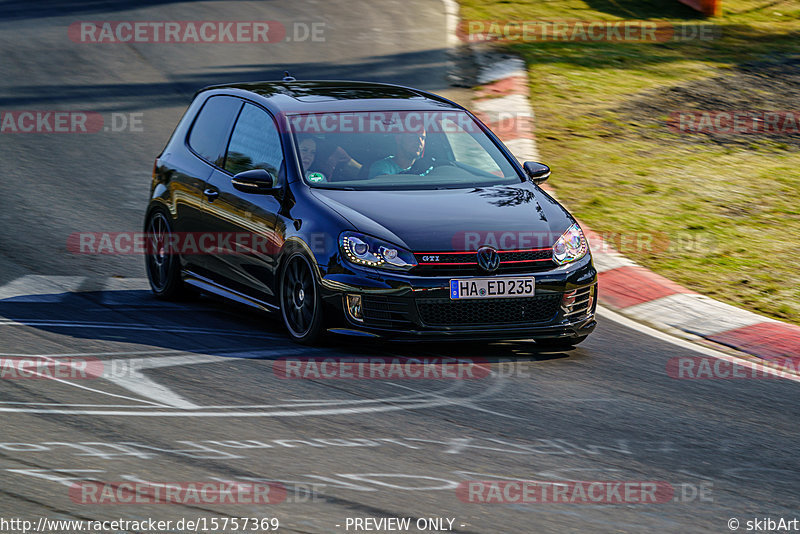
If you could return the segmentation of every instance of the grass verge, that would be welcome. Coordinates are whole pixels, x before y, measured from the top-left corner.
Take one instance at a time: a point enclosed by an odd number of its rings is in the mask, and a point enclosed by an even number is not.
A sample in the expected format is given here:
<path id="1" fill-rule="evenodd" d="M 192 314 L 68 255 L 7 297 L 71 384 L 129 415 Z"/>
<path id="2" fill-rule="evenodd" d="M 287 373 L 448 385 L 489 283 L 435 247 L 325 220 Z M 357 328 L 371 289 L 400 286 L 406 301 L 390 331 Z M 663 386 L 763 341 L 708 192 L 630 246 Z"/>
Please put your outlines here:
<path id="1" fill-rule="evenodd" d="M 698 292 L 782 320 L 800 324 L 800 137 L 797 133 L 721 135 L 677 132 L 668 127 L 670 113 L 689 110 L 726 111 L 748 110 L 800 112 L 800 3 L 796 0 L 723 0 L 724 16 L 707 21 L 675 0 L 460 0 L 462 21 L 646 20 L 675 25 L 713 24 L 714 39 L 668 40 L 664 42 L 552 41 L 511 42 L 496 44 L 520 55 L 527 63 L 537 127 L 537 139 L 543 160 L 553 168 L 552 186 L 566 206 L 597 232 L 650 238 L 622 241 L 622 251 L 639 263 Z"/>

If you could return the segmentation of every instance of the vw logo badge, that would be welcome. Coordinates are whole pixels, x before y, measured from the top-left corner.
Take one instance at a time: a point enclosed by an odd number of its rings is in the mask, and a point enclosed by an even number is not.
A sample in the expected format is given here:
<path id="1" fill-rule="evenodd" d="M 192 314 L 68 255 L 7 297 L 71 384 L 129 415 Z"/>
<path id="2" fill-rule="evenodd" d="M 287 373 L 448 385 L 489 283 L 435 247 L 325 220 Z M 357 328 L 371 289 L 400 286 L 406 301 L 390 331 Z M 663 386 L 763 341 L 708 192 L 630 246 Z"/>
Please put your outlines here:
<path id="1" fill-rule="evenodd" d="M 499 255 L 495 249 L 487 246 L 484 246 L 477 250 L 477 261 L 480 268 L 487 272 L 495 272 L 499 267 L 500 263 L 500 259 Z"/>

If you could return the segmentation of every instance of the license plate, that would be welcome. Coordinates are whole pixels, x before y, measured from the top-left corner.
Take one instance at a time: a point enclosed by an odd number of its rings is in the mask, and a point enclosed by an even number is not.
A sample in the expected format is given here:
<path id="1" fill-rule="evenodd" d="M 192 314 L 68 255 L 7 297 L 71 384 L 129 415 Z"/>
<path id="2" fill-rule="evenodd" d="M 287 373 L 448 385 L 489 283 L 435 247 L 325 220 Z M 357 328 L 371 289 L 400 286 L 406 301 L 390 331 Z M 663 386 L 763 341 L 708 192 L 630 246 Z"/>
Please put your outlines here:
<path id="1" fill-rule="evenodd" d="M 484 278 L 450 279 L 450 300 L 471 299 L 505 298 L 526 297 L 534 296 L 535 288 L 535 278 L 531 277 L 517 278 Z"/>

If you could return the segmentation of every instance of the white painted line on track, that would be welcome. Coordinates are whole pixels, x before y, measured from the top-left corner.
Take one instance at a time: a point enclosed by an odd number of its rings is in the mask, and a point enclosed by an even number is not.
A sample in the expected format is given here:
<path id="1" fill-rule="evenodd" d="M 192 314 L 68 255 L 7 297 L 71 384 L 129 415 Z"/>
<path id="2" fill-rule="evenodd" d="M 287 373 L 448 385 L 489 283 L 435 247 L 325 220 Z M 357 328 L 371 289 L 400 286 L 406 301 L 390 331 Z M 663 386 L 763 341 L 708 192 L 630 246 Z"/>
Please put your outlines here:
<path id="1" fill-rule="evenodd" d="M 167 389 L 151 381 L 145 394 L 164 403 L 153 409 L 143 410 L 137 405 L 128 410 L 94 409 L 47 409 L 36 407 L 10 407 L 0 406 L 0 412 L 25 413 L 49 413 L 59 415 L 133 416 L 198 417 L 286 417 L 344 415 L 409 410 L 445 406 L 457 406 L 488 411 L 474 404 L 475 401 L 492 394 L 503 387 L 503 381 L 501 377 L 487 389 L 470 397 L 456 397 L 446 395 L 465 386 L 462 382 L 456 381 L 439 392 L 418 392 L 414 395 L 373 399 L 346 400 L 332 399 L 321 402 L 299 402 L 287 404 L 255 406 L 256 410 L 248 410 L 242 406 L 197 406 L 176 395 Z M 225 357 L 206 355 L 142 358 L 140 364 L 146 368 L 186 365 L 225 361 Z M 117 383 L 142 395 L 142 389 L 134 378 Z M 263 350 L 264 354 L 284 353 L 287 351 Z M 129 362 L 133 359 L 108 361 Z M 490 412 L 496 415 L 512 417 L 504 414 Z M 295 408 L 290 410 L 273 408 Z M 298 347 L 297 351 L 307 352 Z M 273 411 L 263 411 L 272 407 Z M 220 409 L 225 411 L 211 411 Z"/>
<path id="2" fill-rule="evenodd" d="M 127 408 L 134 407 L 138 409 L 145 408 L 162 408 L 162 406 L 147 406 L 124 404 L 84 404 L 62 403 L 50 403 L 32 402 L 10 401 L 0 401 L 0 405 L 13 405 L 36 406 L 49 406 L 72 407 L 83 407 L 106 408 Z"/>
<path id="3" fill-rule="evenodd" d="M 183 409 L 197 409 L 202 407 L 193 403 L 166 387 L 160 384 L 143 374 L 132 370 L 126 376 L 110 378 L 107 380 L 121 387 L 140 395 L 148 398 L 163 406 L 165 405 Z"/>
<path id="4" fill-rule="evenodd" d="M 187 354 L 183 351 L 161 351 L 162 354 L 166 353 L 181 354 L 173 356 L 153 356 L 142 358 L 132 358 L 110 359 L 102 362 L 106 370 L 111 369 L 113 374 L 104 373 L 103 378 L 116 385 L 148 399 L 134 398 L 110 393 L 80 385 L 75 382 L 46 377 L 78 388 L 134 401 L 140 403 L 148 403 L 158 407 L 172 407 L 190 410 L 204 408 L 188 400 L 140 372 L 140 370 L 228 361 L 232 357 L 246 356 L 252 358 L 259 358 L 309 352 L 306 348 L 264 349 L 260 348 L 220 352 L 225 355 Z M 113 352 L 103 353 L 81 353 L 42 355 L 5 354 L 4 356 L 22 356 L 30 358 L 41 358 L 52 361 L 58 361 L 55 357 L 73 356 L 86 356 L 128 354 L 153 354 L 152 351 L 130 351 L 118 353 Z M 120 376 L 114 376 L 114 369 L 123 369 L 125 373 Z"/>
<path id="5" fill-rule="evenodd" d="M 646 335 L 691 351 L 739 365 L 765 374 L 774 374 L 775 369 L 751 360 L 742 358 L 719 351 L 692 342 L 660 331 L 635 321 L 602 306 L 597 306 L 598 315 Z M 800 383 L 800 376 L 788 373 L 781 373 L 780 378 Z"/>
<path id="6" fill-rule="evenodd" d="M 158 368 L 220 362 L 233 360 L 254 359 L 264 359 L 277 356 L 292 355 L 299 354 L 312 356 L 317 352 L 313 349 L 289 346 L 285 348 L 269 349 L 246 349 L 207 354 L 185 354 L 189 351 L 174 351 L 183 353 L 182 355 L 116 359 L 104 360 L 109 364 L 125 365 L 140 369 L 154 369 Z"/>
<path id="7" fill-rule="evenodd" d="M 469 399 L 462 401 L 454 401 L 451 403 L 474 410 L 487 413 L 501 417 L 515 419 L 524 419 L 520 417 L 494 411 L 473 404 L 475 399 Z M 405 385 L 395 384 L 391 384 L 400 388 L 405 389 L 419 393 L 423 393 L 418 390 Z"/>
<path id="8" fill-rule="evenodd" d="M 204 408 L 185 398 L 140 372 L 144 369 L 154 369 L 158 368 L 230 361 L 230 356 L 208 355 L 181 355 L 139 358 L 130 358 L 103 360 L 106 369 L 124 368 L 125 372 L 120 376 L 108 376 L 105 372 L 103 378 L 116 385 L 151 400 L 138 399 L 109 393 L 77 384 L 73 381 L 53 379 L 75 387 L 139 402 L 145 402 L 161 407 L 171 407 L 190 410 Z M 238 354 L 262 357 L 307 352 L 307 349 L 294 348 L 289 350 L 274 349 L 242 351 L 236 351 L 228 354 Z M 55 360 L 53 357 L 39 355 L 48 360 Z"/>
<path id="9" fill-rule="evenodd" d="M 501 417 L 515 419 L 521 419 L 520 417 L 490 410 L 477 405 L 476 401 L 489 397 L 503 389 L 505 386 L 506 379 L 495 371 L 490 369 L 490 375 L 495 377 L 496 380 L 492 381 L 490 386 L 476 395 L 470 397 L 454 399 L 449 399 L 451 404 L 482 412 L 487 413 Z M 389 384 L 399 388 L 409 390 L 421 395 L 431 395 L 437 398 L 442 398 L 442 394 L 434 392 L 430 393 L 426 392 L 404 385 L 393 382 Z M 462 361 L 467 362 L 470 360 L 463 360 Z"/>
<path id="10" fill-rule="evenodd" d="M 45 379 L 65 384 L 69 386 L 103 395 L 119 398 L 132 401 L 139 403 L 143 403 L 152 404 L 160 407 L 164 407 L 164 405 L 156 403 L 143 399 L 130 397 L 123 395 L 112 393 L 82 385 L 74 381 L 62 379 L 37 372 L 33 370 L 30 370 L 31 373 Z M 3 411 L 13 411 L 7 409 Z"/>

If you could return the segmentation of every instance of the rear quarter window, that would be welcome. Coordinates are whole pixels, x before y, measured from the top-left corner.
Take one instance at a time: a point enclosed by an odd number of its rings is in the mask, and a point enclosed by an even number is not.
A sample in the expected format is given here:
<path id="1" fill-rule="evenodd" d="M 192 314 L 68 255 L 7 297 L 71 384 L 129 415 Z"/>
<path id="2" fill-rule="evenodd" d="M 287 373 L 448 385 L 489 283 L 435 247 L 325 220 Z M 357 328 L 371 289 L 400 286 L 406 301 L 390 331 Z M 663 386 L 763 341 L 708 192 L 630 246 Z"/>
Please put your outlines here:
<path id="1" fill-rule="evenodd" d="M 188 137 L 188 144 L 195 153 L 207 161 L 221 167 L 224 163 L 225 152 L 232 125 L 242 105 L 242 101 L 236 98 L 227 96 L 212 96 L 207 99 L 194 122 Z"/>

